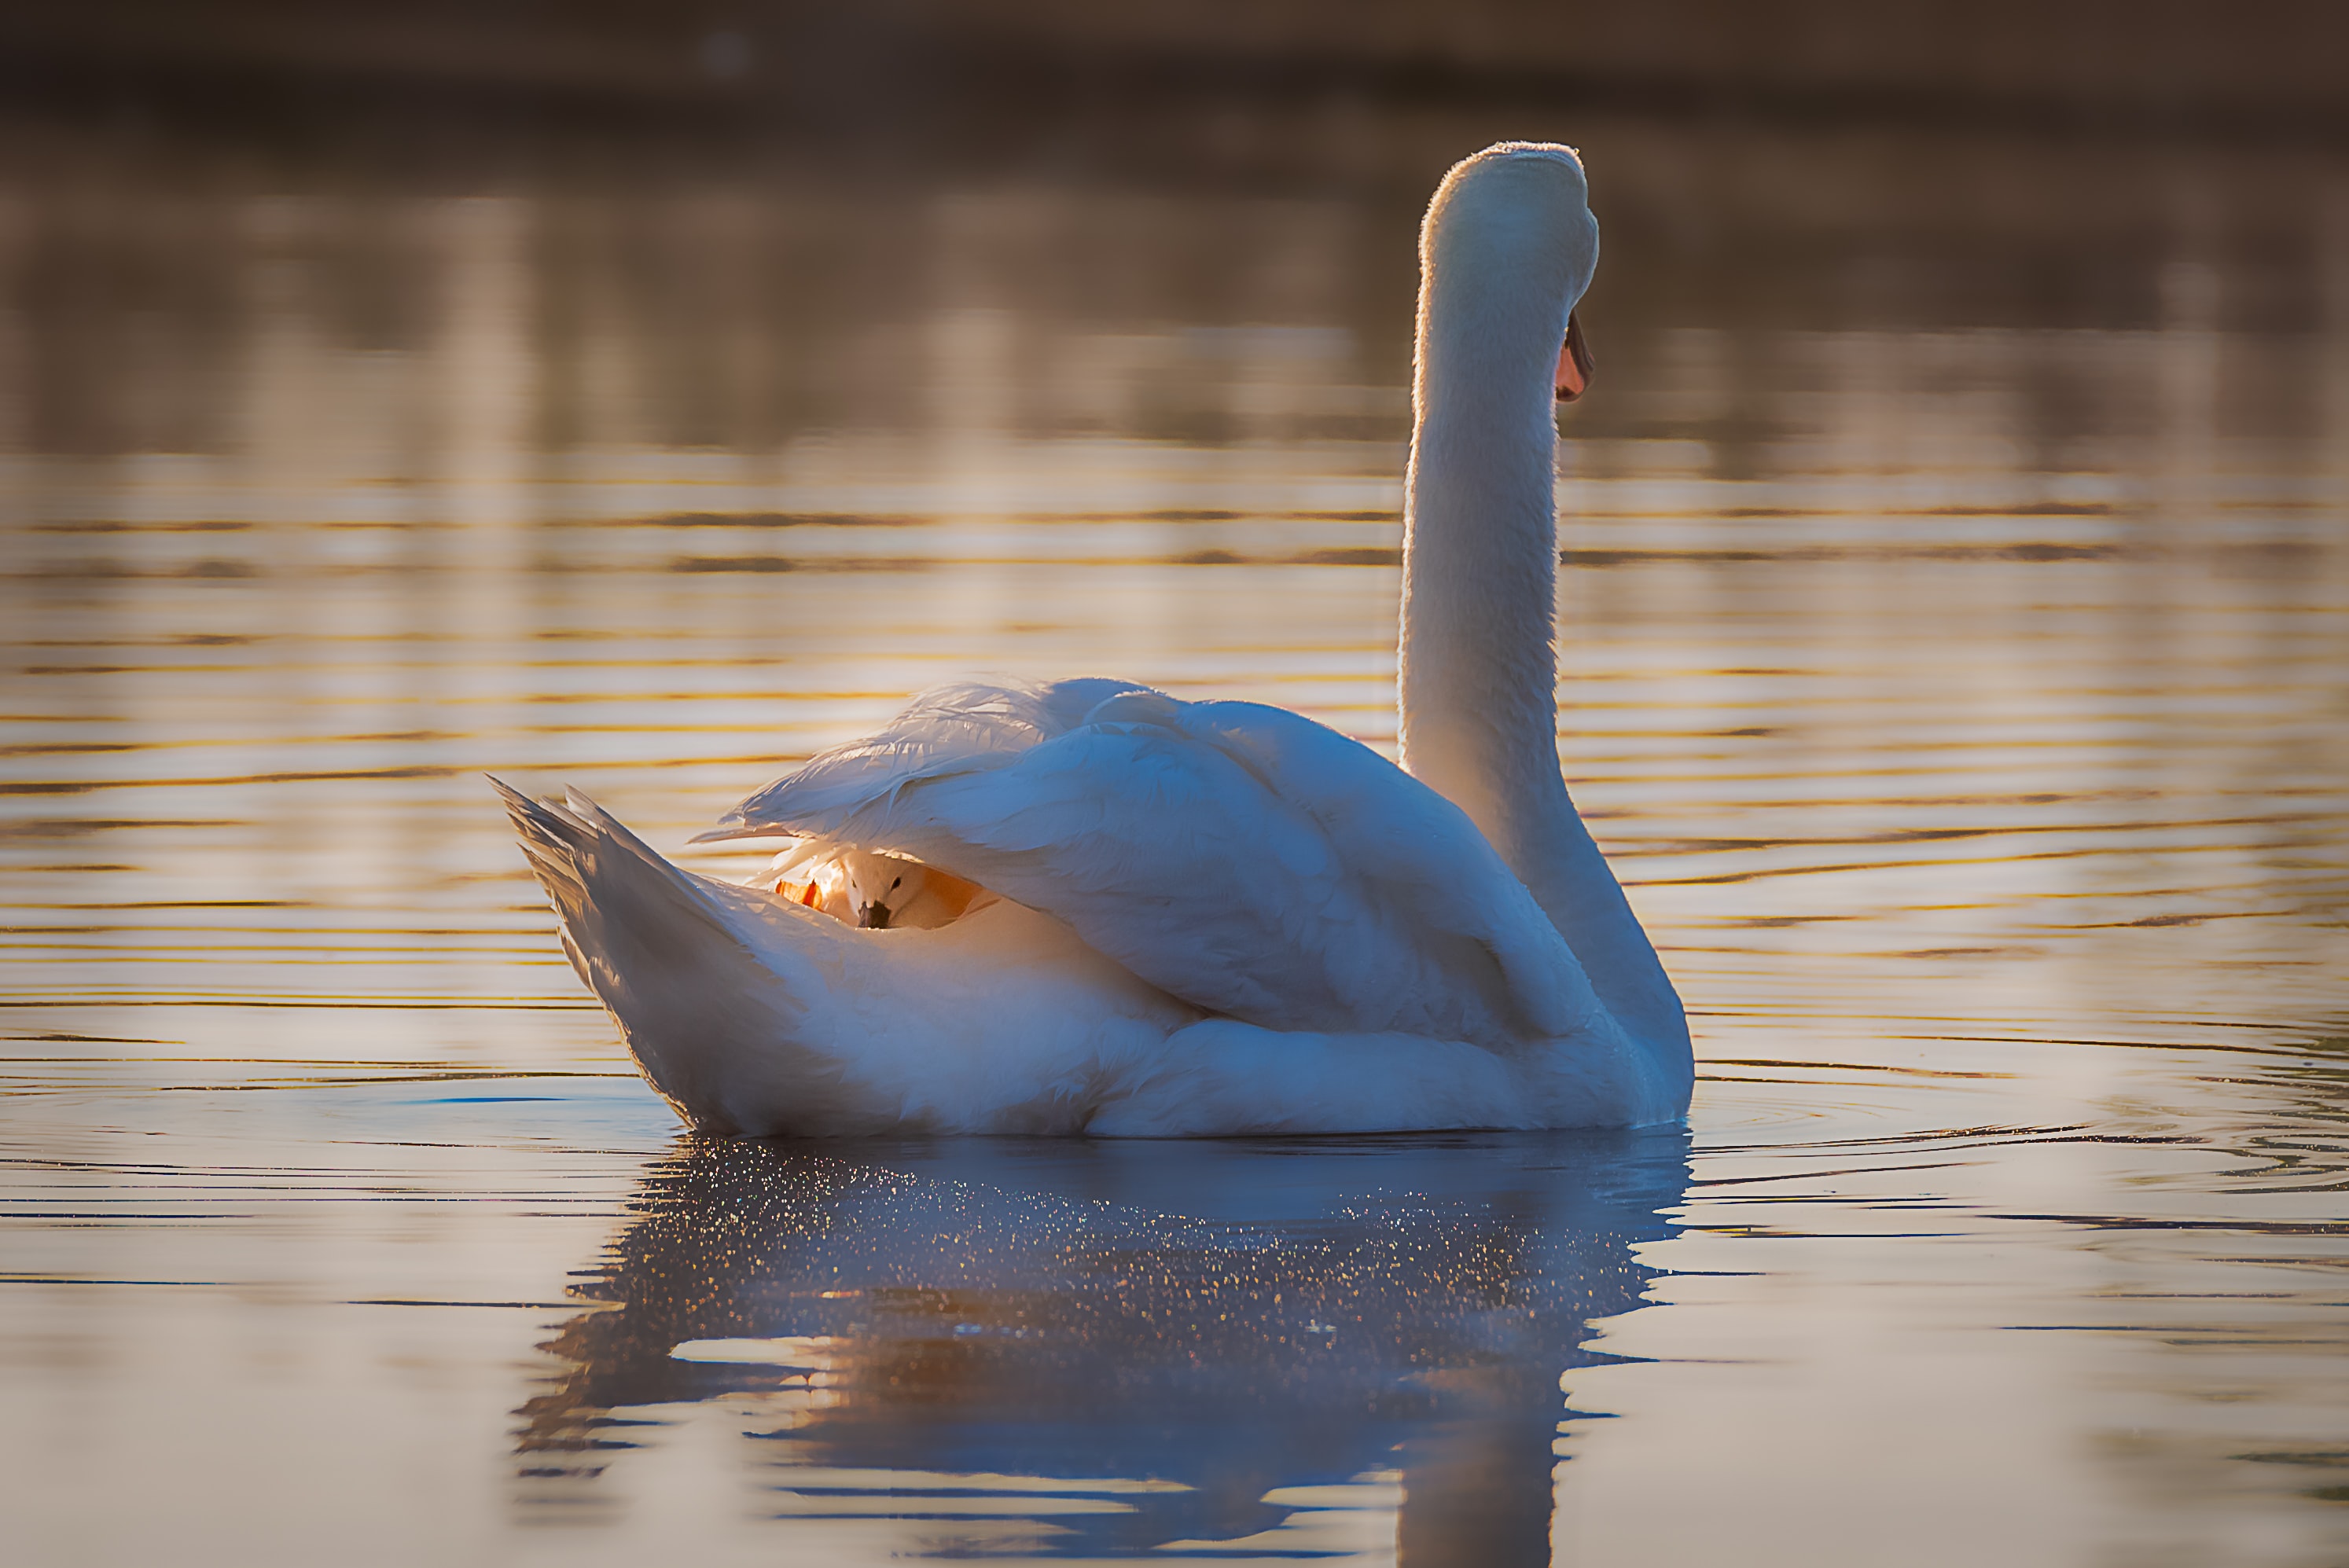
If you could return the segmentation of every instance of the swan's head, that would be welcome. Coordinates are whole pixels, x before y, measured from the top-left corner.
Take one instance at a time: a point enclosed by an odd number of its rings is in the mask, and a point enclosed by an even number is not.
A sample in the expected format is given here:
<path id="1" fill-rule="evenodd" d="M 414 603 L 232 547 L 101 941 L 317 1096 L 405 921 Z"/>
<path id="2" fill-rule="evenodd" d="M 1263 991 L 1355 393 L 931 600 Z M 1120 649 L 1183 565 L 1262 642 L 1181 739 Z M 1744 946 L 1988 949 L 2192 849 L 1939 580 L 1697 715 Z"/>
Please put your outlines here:
<path id="1" fill-rule="evenodd" d="M 926 868 L 917 863 L 894 857 L 851 851 L 841 853 L 836 862 L 843 877 L 851 920 L 860 928 L 886 929 L 891 925 L 893 914 L 905 906 L 926 885 Z"/>
<path id="2" fill-rule="evenodd" d="M 1589 384 L 1592 364 L 1574 310 L 1594 274 L 1599 251 L 1599 227 L 1589 210 L 1585 171 L 1578 151 L 1557 143 L 1505 142 L 1487 148 L 1452 168 L 1432 199 L 1422 233 L 1422 352 L 1439 325 L 1479 338 L 1505 337 L 1548 362 L 1554 356 L 1556 397 L 1564 402 L 1578 397 Z"/>
<path id="3" fill-rule="evenodd" d="M 847 905 L 845 919 L 861 928 L 880 930 L 904 928 L 930 929 L 947 924 L 970 910 L 984 890 L 937 867 L 895 856 L 851 850 L 842 851 L 835 860 Z"/>

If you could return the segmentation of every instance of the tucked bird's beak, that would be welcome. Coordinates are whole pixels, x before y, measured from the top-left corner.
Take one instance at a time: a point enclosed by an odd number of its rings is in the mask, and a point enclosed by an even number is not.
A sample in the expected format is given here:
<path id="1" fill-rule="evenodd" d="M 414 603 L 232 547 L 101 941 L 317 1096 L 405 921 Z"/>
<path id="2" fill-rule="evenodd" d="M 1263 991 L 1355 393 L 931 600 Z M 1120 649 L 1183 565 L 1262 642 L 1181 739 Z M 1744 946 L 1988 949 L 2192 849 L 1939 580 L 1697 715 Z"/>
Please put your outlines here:
<path id="1" fill-rule="evenodd" d="M 1594 371 L 1594 365 L 1587 346 L 1585 335 L 1578 324 L 1578 313 L 1570 313 L 1567 332 L 1557 367 L 1556 397 L 1559 403 L 1570 403 L 1578 399 L 1588 388 Z"/>
<path id="2" fill-rule="evenodd" d="M 887 906 L 877 902 L 867 904 L 861 913 L 858 923 L 860 928 L 884 930 L 890 926 L 891 912 Z"/>

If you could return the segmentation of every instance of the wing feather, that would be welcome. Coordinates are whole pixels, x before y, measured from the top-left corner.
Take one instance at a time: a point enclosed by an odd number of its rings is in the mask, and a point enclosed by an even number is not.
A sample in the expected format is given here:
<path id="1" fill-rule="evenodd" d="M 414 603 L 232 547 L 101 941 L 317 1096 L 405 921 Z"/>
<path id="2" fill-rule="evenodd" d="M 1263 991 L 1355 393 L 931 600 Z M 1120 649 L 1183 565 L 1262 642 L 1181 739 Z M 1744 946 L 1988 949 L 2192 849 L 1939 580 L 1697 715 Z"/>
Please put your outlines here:
<path id="1" fill-rule="evenodd" d="M 959 686 L 924 695 L 878 735 L 828 752 L 742 803 L 708 838 L 792 833 L 916 856 L 1064 921 L 1096 949 L 1192 1005 L 1275 1030 L 1394 1031 L 1501 1046 L 1567 1034 L 1599 1011 L 1588 982 L 1561 936 L 1463 811 L 1364 746 L 1294 713 L 1246 702 L 1190 704 L 1126 683 L 1093 680 L 1041 687 Z"/>

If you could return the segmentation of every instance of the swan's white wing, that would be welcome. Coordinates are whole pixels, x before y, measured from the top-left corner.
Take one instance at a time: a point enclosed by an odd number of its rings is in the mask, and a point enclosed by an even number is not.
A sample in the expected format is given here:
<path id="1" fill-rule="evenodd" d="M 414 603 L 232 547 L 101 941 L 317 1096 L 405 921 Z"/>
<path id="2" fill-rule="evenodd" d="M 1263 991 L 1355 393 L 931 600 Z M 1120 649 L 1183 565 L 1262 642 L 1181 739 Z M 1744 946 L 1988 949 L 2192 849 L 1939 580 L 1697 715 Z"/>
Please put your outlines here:
<path id="1" fill-rule="evenodd" d="M 1539 1034 L 1556 1037 L 1587 1029 L 1603 1011 L 1581 966 L 1557 930 L 1464 810 L 1359 742 L 1288 710 L 1244 701 L 1174 705 L 1182 729 L 1243 761 L 1285 799 L 1299 805 L 1327 835 L 1340 861 L 1366 883 L 1371 897 L 1413 910 L 1423 932 L 1470 940 L 1497 965 L 1516 1012 Z"/>
<path id="2" fill-rule="evenodd" d="M 741 805 L 712 838 L 792 832 L 912 854 L 1064 920 L 1098 950 L 1192 1004 L 1273 1029 L 1390 1031 L 1498 1045 L 1573 1033 L 1599 1011 L 1585 978 L 1557 932 L 1463 812 L 1366 748 L 1290 713 L 1249 704 L 1188 704 L 1119 682 L 1088 681 L 1035 689 L 961 687 L 925 696 L 879 736 L 826 754 Z"/>

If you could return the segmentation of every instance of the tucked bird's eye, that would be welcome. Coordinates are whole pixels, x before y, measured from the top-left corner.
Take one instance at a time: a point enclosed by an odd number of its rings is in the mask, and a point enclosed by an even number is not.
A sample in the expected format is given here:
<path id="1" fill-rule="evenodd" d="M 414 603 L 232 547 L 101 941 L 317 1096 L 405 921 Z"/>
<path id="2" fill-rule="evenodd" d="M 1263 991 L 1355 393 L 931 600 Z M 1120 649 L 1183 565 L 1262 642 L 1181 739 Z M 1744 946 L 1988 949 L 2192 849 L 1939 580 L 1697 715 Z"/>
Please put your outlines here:
<path id="1" fill-rule="evenodd" d="M 890 891 L 894 892 L 902 886 L 903 879 L 901 875 L 892 881 Z"/>

